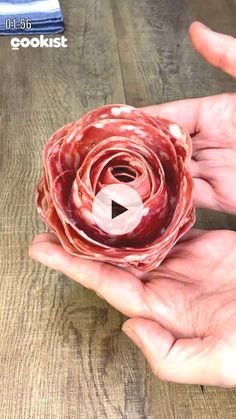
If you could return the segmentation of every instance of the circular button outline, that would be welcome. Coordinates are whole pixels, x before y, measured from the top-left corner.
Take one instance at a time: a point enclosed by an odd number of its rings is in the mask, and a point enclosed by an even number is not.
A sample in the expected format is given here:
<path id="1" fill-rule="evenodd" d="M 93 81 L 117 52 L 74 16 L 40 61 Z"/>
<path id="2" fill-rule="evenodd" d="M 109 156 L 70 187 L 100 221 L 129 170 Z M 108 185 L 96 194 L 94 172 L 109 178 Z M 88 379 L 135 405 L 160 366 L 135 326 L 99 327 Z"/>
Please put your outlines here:
<path id="1" fill-rule="evenodd" d="M 131 233 L 139 224 L 143 215 L 143 203 L 141 197 L 135 189 L 125 184 L 112 184 L 106 186 L 99 191 L 93 200 L 92 209 L 93 216 L 96 223 L 102 230 L 112 236 L 119 236 Z M 112 201 L 128 209 L 112 219 Z"/>

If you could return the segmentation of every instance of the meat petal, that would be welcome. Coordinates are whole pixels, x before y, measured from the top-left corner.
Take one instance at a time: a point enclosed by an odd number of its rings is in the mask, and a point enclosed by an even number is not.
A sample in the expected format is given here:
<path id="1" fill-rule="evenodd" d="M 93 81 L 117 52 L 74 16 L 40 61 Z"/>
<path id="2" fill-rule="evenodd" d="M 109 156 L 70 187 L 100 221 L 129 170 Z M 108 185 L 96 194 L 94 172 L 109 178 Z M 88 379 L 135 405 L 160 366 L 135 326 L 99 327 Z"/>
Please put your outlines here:
<path id="1" fill-rule="evenodd" d="M 70 123 L 56 131 L 45 146 L 43 154 L 44 173 L 37 187 L 37 198 L 36 203 L 39 215 L 59 239 L 66 251 L 79 257 L 114 263 L 119 266 L 128 267 L 132 266 L 141 270 L 153 270 L 159 265 L 179 238 L 190 229 L 196 219 L 193 204 L 193 184 L 188 165 L 192 150 L 191 139 L 188 133 L 176 123 L 162 118 L 154 118 L 137 109 L 127 105 L 115 104 L 103 106 L 89 112 L 76 121 Z M 143 202 L 143 216 L 138 226 L 131 233 L 113 237 L 99 227 L 93 217 L 92 206 L 96 194 L 105 186 L 120 183 L 127 184 L 138 192 Z"/>

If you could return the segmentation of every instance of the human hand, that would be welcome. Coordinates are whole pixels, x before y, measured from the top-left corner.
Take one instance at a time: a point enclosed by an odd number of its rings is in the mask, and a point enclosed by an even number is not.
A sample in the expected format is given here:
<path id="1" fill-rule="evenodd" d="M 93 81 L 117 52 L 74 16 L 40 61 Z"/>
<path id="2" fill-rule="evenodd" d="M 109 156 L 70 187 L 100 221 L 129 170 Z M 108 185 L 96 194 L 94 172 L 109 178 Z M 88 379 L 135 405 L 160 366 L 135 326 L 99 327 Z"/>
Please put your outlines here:
<path id="1" fill-rule="evenodd" d="M 38 236 L 29 250 L 29 255 L 47 266 L 60 271 L 81 284 L 95 291 L 117 309 L 132 318 L 126 322 L 123 329 L 128 335 L 141 349 L 148 360 L 154 372 L 162 379 L 180 382 L 232 386 L 236 385 L 235 372 L 236 325 L 235 320 L 236 278 L 234 274 L 236 263 L 235 251 L 236 245 L 236 233 L 228 231 L 204 232 L 193 230 L 173 250 L 156 271 L 139 275 L 107 264 L 83 260 L 66 253 L 53 235 L 45 234 Z M 147 112 L 175 120 L 185 126 L 194 136 L 194 158 L 192 166 L 196 192 L 195 199 L 197 206 L 212 208 L 236 213 L 236 198 L 234 187 L 236 179 L 235 170 L 236 161 L 235 138 L 236 129 L 235 116 L 235 95 L 230 94 L 207 98 L 184 101 L 144 108 Z M 222 67 L 233 74 L 226 60 L 220 60 Z M 192 39 L 196 41 L 197 36 L 192 33 Z M 217 64 L 214 57 L 212 63 Z"/>
<path id="2" fill-rule="evenodd" d="M 192 230 L 183 241 L 177 244 L 156 271 L 143 274 L 141 278 L 132 273 L 108 264 L 84 260 L 66 253 L 53 234 L 42 234 L 35 239 L 29 251 L 30 257 L 52 268 L 62 272 L 72 279 L 93 290 L 126 315 L 133 318 L 125 322 L 123 330 L 141 349 L 149 362 L 154 373 L 162 379 L 178 382 L 227 386 L 236 386 L 236 233 L 228 231 L 210 231 Z"/>
<path id="3" fill-rule="evenodd" d="M 193 139 L 193 157 L 191 163 L 191 171 L 194 179 L 195 193 L 195 203 L 197 207 L 213 209 L 232 213 L 236 213 L 236 119 L 236 93 L 231 93 L 196 99 L 183 100 L 164 104 L 151 106 L 143 108 L 144 111 L 154 116 L 160 116 L 177 122 L 183 125 L 190 133 Z M 190 26 L 190 35 L 193 45 L 200 54 L 209 62 L 236 77 L 236 40 L 229 36 L 216 33 L 212 31 L 197 21 Z"/>

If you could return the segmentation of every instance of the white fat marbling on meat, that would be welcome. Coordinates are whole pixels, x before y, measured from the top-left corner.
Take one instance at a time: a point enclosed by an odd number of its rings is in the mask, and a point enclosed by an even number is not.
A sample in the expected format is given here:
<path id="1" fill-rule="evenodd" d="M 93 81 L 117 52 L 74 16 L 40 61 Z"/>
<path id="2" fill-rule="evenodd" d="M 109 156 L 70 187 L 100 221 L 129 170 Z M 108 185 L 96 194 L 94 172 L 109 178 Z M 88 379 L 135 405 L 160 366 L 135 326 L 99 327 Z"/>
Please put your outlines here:
<path id="1" fill-rule="evenodd" d="M 135 255 L 129 255 L 125 256 L 125 258 L 124 259 L 129 262 L 136 261 L 140 261 L 146 259 L 146 255 L 144 254 L 145 255 L 137 254 L 139 255 L 133 254 Z"/>
<path id="2" fill-rule="evenodd" d="M 145 133 L 140 129 L 137 129 L 134 131 L 136 133 L 134 134 L 141 135 Z"/>
<path id="3" fill-rule="evenodd" d="M 159 154 L 160 157 L 166 160 L 170 160 L 170 159 L 167 153 L 163 151 L 160 151 Z"/>
<path id="4" fill-rule="evenodd" d="M 50 150 L 49 149 L 49 154 L 56 153 L 58 153 L 60 149 L 60 145 L 59 144 L 55 144 L 55 146 L 54 144 Z"/>
<path id="5" fill-rule="evenodd" d="M 169 125 L 169 128 L 170 132 L 173 136 L 174 137 L 179 140 L 182 140 L 182 133 L 178 125 L 174 124 L 170 124 L 172 125 Z"/>
<path id="6" fill-rule="evenodd" d="M 123 112 L 127 113 L 131 113 L 132 109 L 128 108 L 130 107 L 124 106 L 119 107 L 121 108 L 115 107 L 114 106 L 111 110 L 112 115 L 117 116 L 118 116 Z"/>
<path id="7" fill-rule="evenodd" d="M 75 133 L 73 132 L 67 137 L 65 142 L 68 143 L 70 143 L 73 139 L 75 135 Z"/>
<path id="8" fill-rule="evenodd" d="M 103 128 L 106 124 L 106 123 L 101 121 L 101 122 L 96 123 L 93 125 L 97 128 Z"/>
<path id="9" fill-rule="evenodd" d="M 127 125 L 126 128 L 126 130 L 130 131 L 135 130 L 135 126 L 131 125 Z"/>
<path id="10" fill-rule="evenodd" d="M 80 133 L 80 134 L 76 136 L 76 141 L 80 141 L 83 137 L 83 133 Z"/>

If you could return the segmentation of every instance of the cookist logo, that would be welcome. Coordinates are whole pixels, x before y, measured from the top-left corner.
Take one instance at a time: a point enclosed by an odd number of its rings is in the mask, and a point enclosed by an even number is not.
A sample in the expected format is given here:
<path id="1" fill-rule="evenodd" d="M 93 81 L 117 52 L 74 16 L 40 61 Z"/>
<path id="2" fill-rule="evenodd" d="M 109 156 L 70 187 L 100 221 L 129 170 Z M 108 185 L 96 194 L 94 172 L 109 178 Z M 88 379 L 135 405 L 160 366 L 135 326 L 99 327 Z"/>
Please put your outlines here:
<path id="1" fill-rule="evenodd" d="M 35 48 L 61 48 L 59 47 L 66 48 L 67 46 L 67 37 L 63 36 L 52 38 L 45 37 L 44 35 L 40 35 L 40 37 L 28 38 L 24 37 L 22 38 L 18 38 L 16 37 L 12 38 L 10 42 L 12 50 L 19 50 L 21 46 L 21 48 L 26 48 L 30 47 Z"/>

